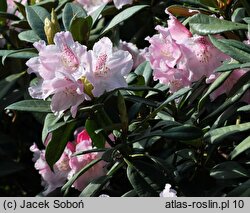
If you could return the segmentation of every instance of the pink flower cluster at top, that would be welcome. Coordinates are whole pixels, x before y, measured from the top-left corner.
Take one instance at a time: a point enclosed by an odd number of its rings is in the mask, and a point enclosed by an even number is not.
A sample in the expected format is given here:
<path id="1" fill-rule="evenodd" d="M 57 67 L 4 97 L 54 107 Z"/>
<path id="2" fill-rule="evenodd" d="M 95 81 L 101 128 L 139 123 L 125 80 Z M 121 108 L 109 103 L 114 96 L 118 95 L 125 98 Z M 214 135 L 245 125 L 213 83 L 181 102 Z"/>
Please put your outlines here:
<path id="1" fill-rule="evenodd" d="M 114 4 L 117 9 L 121 9 L 124 5 L 131 4 L 132 4 L 133 0 L 76 0 L 77 2 L 83 6 L 86 11 L 88 11 L 88 13 L 91 13 L 92 12 L 103 4 L 108 3 L 113 1 Z"/>
<path id="2" fill-rule="evenodd" d="M 73 156 L 73 154 L 80 151 L 84 151 L 92 149 L 92 142 L 86 130 L 85 129 L 76 135 L 76 140 L 72 142 L 68 142 L 66 147 L 61 157 L 56 163 L 53 168 L 54 172 L 52 172 L 50 168 L 45 159 L 45 150 L 39 150 L 36 144 L 34 144 L 29 148 L 33 153 L 33 160 L 35 163 L 35 167 L 39 172 L 42 177 L 42 184 L 45 188 L 44 195 L 46 195 L 54 190 L 59 187 L 63 186 L 67 180 L 71 178 L 75 174 L 92 161 L 100 157 L 100 153 L 94 152 L 82 155 Z M 102 161 L 100 161 L 92 167 L 75 181 L 72 186 L 76 189 L 81 191 L 87 186 L 89 182 L 98 177 L 104 175 L 106 171 L 105 167 L 106 163 Z"/>
<path id="3" fill-rule="evenodd" d="M 41 99 L 45 99 L 52 95 L 51 104 L 51 108 L 54 113 L 58 115 L 62 114 L 66 110 L 70 108 L 73 117 L 76 116 L 78 106 L 85 100 L 90 100 L 90 96 L 99 97 L 106 91 L 110 91 L 120 87 L 126 87 L 127 85 L 125 77 L 131 70 L 133 65 L 133 60 L 131 55 L 128 51 L 118 50 L 114 50 L 112 43 L 109 38 L 104 37 L 95 43 L 92 50 L 87 51 L 87 47 L 74 41 L 70 32 L 60 32 L 55 35 L 53 45 L 46 45 L 44 41 L 34 43 L 35 48 L 39 51 L 39 56 L 29 59 L 26 64 L 28 67 L 28 73 L 35 73 L 38 77 L 38 82 L 30 87 L 29 90 L 30 95 L 34 98 Z M 87 89 L 84 83 L 86 79 L 90 82 L 93 88 L 90 95 L 85 93 Z"/>
<path id="4" fill-rule="evenodd" d="M 166 13 L 170 16 L 167 29 L 161 26 L 157 26 L 156 29 L 159 33 L 151 37 L 145 38 L 150 42 L 149 50 L 147 57 L 154 71 L 153 74 L 154 80 L 159 80 L 160 83 L 169 85 L 171 92 L 174 92 L 184 87 L 189 87 L 194 82 L 205 76 L 207 83 L 212 83 L 219 75 L 218 73 L 214 73 L 215 69 L 221 65 L 226 60 L 231 60 L 231 58 L 214 47 L 207 36 L 192 35 L 188 29 L 170 13 L 166 9 Z M 221 94 L 229 91 L 237 80 L 246 72 L 243 70 L 235 70 L 221 87 L 210 96 L 214 99 Z"/>

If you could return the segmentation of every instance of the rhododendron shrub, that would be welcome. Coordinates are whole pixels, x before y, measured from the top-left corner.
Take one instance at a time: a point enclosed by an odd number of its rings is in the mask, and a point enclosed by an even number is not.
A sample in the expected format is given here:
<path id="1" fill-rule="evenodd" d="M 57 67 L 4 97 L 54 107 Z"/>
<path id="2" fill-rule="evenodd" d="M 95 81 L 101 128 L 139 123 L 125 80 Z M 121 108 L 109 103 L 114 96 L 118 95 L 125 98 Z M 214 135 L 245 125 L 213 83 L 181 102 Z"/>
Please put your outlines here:
<path id="1" fill-rule="evenodd" d="M 249 147 L 250 119 L 249 114 L 250 92 L 250 77 L 249 12 L 250 4 L 246 1 L 212 1 L 208 0 L 186 1 L 173 1 L 103 0 L 96 1 L 84 0 L 29 1 L 11 4 L 5 0 L 0 0 L 0 34 L 1 42 L 0 91 L 1 103 L 0 135 L 2 139 L 0 146 L 1 168 L 0 193 L 10 195 L 53 196 L 118 197 L 122 196 L 145 197 L 177 197 L 249 196 Z M 15 8 L 11 12 L 10 5 Z"/>
<path id="2" fill-rule="evenodd" d="M 81 151 L 85 151 L 93 149 L 92 141 L 85 129 L 78 133 L 74 141 L 69 141 L 66 146 L 64 151 L 60 158 L 53 167 L 53 171 L 49 166 L 46 161 L 45 154 L 45 150 L 39 150 L 36 144 L 33 144 L 29 149 L 34 153 L 33 159 L 32 159 L 35 163 L 35 167 L 39 172 L 42 178 L 42 184 L 45 188 L 44 195 L 48 195 L 49 193 L 53 191 L 57 188 L 63 186 L 68 179 L 78 172 L 85 166 L 93 160 L 97 159 L 100 154 L 95 152 L 91 153 L 81 156 L 73 155 Z M 104 174 L 105 174 L 105 162 L 100 162 L 94 166 L 88 171 L 83 175 L 79 177 L 72 186 L 79 190 L 83 190 L 87 185 L 91 181 L 95 178 Z M 48 144 L 51 141 L 47 141 Z"/>

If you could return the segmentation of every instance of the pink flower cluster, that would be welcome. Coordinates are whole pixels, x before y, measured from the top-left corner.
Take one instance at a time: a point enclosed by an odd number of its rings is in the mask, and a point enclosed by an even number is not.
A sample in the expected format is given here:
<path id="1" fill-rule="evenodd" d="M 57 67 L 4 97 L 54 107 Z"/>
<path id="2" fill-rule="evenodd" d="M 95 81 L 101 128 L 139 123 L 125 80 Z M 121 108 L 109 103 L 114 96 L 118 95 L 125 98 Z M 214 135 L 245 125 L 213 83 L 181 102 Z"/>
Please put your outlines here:
<path id="1" fill-rule="evenodd" d="M 34 144 L 29 148 L 33 153 L 33 160 L 35 163 L 35 167 L 39 172 L 42 177 L 42 184 L 45 188 L 44 195 L 48 194 L 57 188 L 63 186 L 68 179 L 69 179 L 84 167 L 92 161 L 100 157 L 100 153 L 94 152 L 82 155 L 73 156 L 73 154 L 80 151 L 84 151 L 92 149 L 92 141 L 85 129 L 77 134 L 75 141 L 71 142 L 68 142 L 66 147 L 61 157 L 56 163 L 53 168 L 54 171 L 51 170 L 45 159 L 45 150 L 39 150 L 36 144 Z M 74 182 L 72 186 L 76 189 L 81 191 L 86 187 L 91 180 L 100 176 L 104 175 L 106 171 L 105 167 L 106 163 L 102 161 L 100 161 L 81 176 Z"/>
<path id="2" fill-rule="evenodd" d="M 207 36 L 192 35 L 188 29 L 170 13 L 166 9 L 166 13 L 171 17 L 168 21 L 168 27 L 157 26 L 156 29 L 159 33 L 151 37 L 145 38 L 150 42 L 149 51 L 147 57 L 154 71 L 153 74 L 154 80 L 159 80 L 160 83 L 167 84 L 170 88 L 170 92 L 174 92 L 184 87 L 189 87 L 194 82 L 205 76 L 207 83 L 212 83 L 219 75 L 218 73 L 214 73 L 215 69 L 221 65 L 226 60 L 232 59 L 214 47 Z M 243 70 L 237 70 L 233 72 L 232 77 L 228 78 L 224 84 L 210 96 L 214 99 L 221 94 L 229 91 L 237 80 L 246 72 Z"/>
<path id="3" fill-rule="evenodd" d="M 70 32 L 60 32 L 55 35 L 54 40 L 55 44 L 46 46 L 45 42 L 41 41 L 34 43 L 35 48 L 39 51 L 39 56 L 29 59 L 26 64 L 28 67 L 28 73 L 35 73 L 38 77 L 38 82 L 30 87 L 29 90 L 31 97 L 39 99 L 46 99 L 51 96 L 51 109 L 55 114 L 60 115 L 66 110 L 70 108 L 71 113 L 74 118 L 76 115 L 78 106 L 85 100 L 90 100 L 90 96 L 98 97 L 106 91 L 110 91 L 116 88 L 128 86 L 124 77 L 131 71 L 133 64 L 132 56 L 128 51 L 118 50 L 114 50 L 112 43 L 109 38 L 104 37 L 95 43 L 92 50 L 87 51 L 87 47 L 74 41 Z M 91 83 L 93 90 L 88 94 L 85 93 L 88 89 L 86 84 L 86 80 Z"/>

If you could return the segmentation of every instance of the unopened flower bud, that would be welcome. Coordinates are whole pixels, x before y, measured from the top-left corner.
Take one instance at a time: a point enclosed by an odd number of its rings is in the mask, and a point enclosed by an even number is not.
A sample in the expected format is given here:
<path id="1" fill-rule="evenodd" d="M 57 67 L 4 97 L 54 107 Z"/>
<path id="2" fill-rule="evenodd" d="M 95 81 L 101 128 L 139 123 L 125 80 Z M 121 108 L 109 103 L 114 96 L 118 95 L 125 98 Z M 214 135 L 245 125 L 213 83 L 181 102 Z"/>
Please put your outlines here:
<path id="1" fill-rule="evenodd" d="M 44 30 L 47 38 L 48 44 L 52 44 L 54 43 L 53 40 L 56 33 L 60 31 L 60 27 L 58 22 L 56 14 L 54 10 L 55 9 L 52 9 L 51 16 L 51 20 L 48 19 L 50 18 L 46 18 L 44 21 Z"/>

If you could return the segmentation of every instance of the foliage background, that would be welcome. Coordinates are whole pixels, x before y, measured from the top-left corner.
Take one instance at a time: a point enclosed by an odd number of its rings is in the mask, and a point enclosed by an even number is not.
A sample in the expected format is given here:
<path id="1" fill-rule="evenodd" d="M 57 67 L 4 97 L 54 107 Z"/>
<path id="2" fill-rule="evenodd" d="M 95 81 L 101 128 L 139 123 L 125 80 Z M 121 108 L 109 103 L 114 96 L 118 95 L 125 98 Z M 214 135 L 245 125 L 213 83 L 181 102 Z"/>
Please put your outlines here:
<path id="1" fill-rule="evenodd" d="M 150 177 L 149 173 L 156 170 L 158 174 L 166 172 L 168 176 L 165 180 L 177 187 L 181 196 L 249 196 L 249 138 L 250 126 L 249 105 L 236 98 L 237 94 L 243 94 L 249 87 L 249 73 L 244 76 L 228 97 L 223 95 L 211 103 L 206 92 L 219 85 L 223 81 L 218 81 L 212 86 L 206 85 L 203 79 L 193 85 L 192 91 L 184 90 L 178 93 L 182 97 L 180 105 L 176 105 L 168 92 L 168 88 L 154 82 L 146 74 L 153 71 L 145 62 L 130 77 L 130 86 L 147 86 L 160 89 L 155 93 L 146 88 L 131 93 L 121 90 L 122 98 L 128 111 L 130 128 L 134 128 L 132 124 L 137 118 L 133 113 L 136 107 L 140 116 L 140 126 L 137 132 L 130 132 L 119 140 L 129 137 L 140 144 L 134 142 L 134 146 L 125 144 L 123 156 L 127 158 L 126 152 L 136 157 L 130 159 L 136 166 L 130 166 L 131 172 L 135 168 L 139 168 L 143 174 L 149 175 L 151 182 L 155 177 Z M 28 150 L 34 141 L 42 148 L 42 132 L 45 128 L 44 121 L 48 109 L 44 106 L 34 104 L 31 112 L 21 109 L 26 105 L 6 107 L 18 101 L 31 99 L 27 91 L 30 81 L 35 78 L 25 73 L 27 59 L 36 55 L 31 45 L 38 37 L 46 39 L 44 32 L 38 32 L 37 29 L 43 29 L 43 23 L 36 21 L 34 17 L 29 16 L 32 12 L 30 7 L 25 9 L 22 5 L 18 4 L 19 11 L 25 16 L 21 20 L 5 12 L 4 4 L 5 0 L 0 0 L 0 31 L 7 41 L 0 52 L 3 64 L 0 64 L 0 108 L 1 112 L 0 131 L 0 196 L 36 196 L 43 190 L 40 184 L 41 179 L 34 167 L 32 160 L 32 153 Z M 135 5 L 150 5 L 137 11 L 130 18 L 120 19 L 115 26 L 107 30 L 107 26 L 114 17 L 121 12 L 109 4 L 102 12 L 103 17 L 92 29 L 87 22 L 76 22 L 77 27 L 72 28 L 73 37 L 89 47 L 104 34 L 112 39 L 115 44 L 120 40 L 131 41 L 141 48 L 148 46 L 148 42 L 143 39 L 147 36 L 152 36 L 155 32 L 154 28 L 157 24 L 166 25 L 167 16 L 164 12 L 166 7 L 170 7 L 173 14 L 184 20 L 192 15 L 188 8 L 199 10 L 203 13 L 216 15 L 232 22 L 228 24 L 203 17 L 193 17 L 188 21 L 192 31 L 201 34 L 211 34 L 222 33 L 226 39 L 234 39 L 242 42 L 246 37 L 249 21 L 249 2 L 244 0 L 226 1 L 195 0 L 163 1 L 145 1 L 135 1 Z M 141 188 L 151 186 L 146 179 L 146 185 L 140 185 L 139 181 L 128 179 L 126 172 L 129 164 L 112 177 L 111 186 L 103 191 L 115 196 L 121 196 L 131 190 L 132 195 L 140 194 L 151 195 L 148 191 L 144 192 Z M 241 66 L 249 67 L 249 48 L 235 44 L 214 40 L 214 44 L 238 61 L 233 65 L 236 69 Z M 111 97 L 107 96 L 102 98 L 110 98 L 110 102 L 106 102 L 103 109 L 110 117 L 114 124 L 120 122 L 120 115 L 119 106 L 110 104 L 119 101 L 119 95 L 114 93 Z M 37 4 L 48 11 L 48 15 L 54 7 L 62 27 L 62 18 L 63 8 L 68 1 L 44 0 Z M 230 159 L 229 154 L 245 139 L 244 145 L 236 159 Z M 83 125 L 89 117 L 96 118 L 91 111 L 86 115 L 83 111 L 76 125 Z M 111 164 L 121 162 L 108 151 L 105 156 Z M 233 69 L 227 63 L 221 70 L 226 71 Z M 73 30 L 78 28 L 86 29 L 83 34 Z M 156 112 L 154 119 L 146 117 L 152 112 Z M 71 190 L 68 196 L 78 195 L 77 191 Z M 122 147 L 115 147 L 111 152 L 118 150 L 123 153 Z M 50 195 L 62 195 L 59 189 Z M 136 133 L 148 137 L 142 140 Z M 239 50 L 243 50 L 242 55 L 234 53 Z M 65 128 L 70 120 L 66 119 Z M 20 34 L 17 26 L 23 30 Z M 161 114 L 156 108 L 161 107 Z M 73 135 L 64 136 L 72 139 Z M 9 20 L 14 21 L 10 27 Z M 31 0 L 28 5 L 34 5 Z M 234 48 L 228 50 L 228 45 Z M 138 109 L 137 101 L 141 104 Z M 56 159 L 50 159 L 52 163 Z"/>

